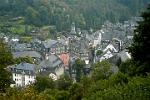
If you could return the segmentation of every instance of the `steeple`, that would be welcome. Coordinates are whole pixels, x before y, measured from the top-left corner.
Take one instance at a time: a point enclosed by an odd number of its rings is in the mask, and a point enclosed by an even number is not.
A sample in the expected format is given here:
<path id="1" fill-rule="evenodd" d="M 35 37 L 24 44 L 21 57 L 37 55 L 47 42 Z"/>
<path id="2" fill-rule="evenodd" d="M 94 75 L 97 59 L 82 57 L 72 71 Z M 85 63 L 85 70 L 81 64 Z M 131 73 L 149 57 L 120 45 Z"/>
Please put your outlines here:
<path id="1" fill-rule="evenodd" d="M 76 32 L 75 23 L 73 22 L 71 26 L 71 34 L 76 34 Z"/>

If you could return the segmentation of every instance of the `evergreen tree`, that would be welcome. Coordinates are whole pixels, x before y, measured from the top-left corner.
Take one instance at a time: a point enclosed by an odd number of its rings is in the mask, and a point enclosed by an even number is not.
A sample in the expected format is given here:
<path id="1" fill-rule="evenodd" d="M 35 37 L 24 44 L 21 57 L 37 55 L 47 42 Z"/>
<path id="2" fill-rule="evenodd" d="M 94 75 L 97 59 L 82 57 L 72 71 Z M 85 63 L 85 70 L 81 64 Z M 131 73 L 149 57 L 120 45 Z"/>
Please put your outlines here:
<path id="1" fill-rule="evenodd" d="M 139 25 L 137 27 L 136 31 L 135 29 L 135 34 L 133 39 L 133 43 L 131 47 L 129 49 L 130 52 L 134 61 L 138 62 L 140 67 L 137 68 L 140 73 L 142 73 L 149 72 L 150 70 L 150 51 L 149 53 L 150 49 L 150 30 L 149 32 L 150 26 L 150 5 L 149 5 L 147 10 L 146 11 L 142 13 L 142 16 L 143 20 L 139 22 L 138 21 Z"/>
<path id="2" fill-rule="evenodd" d="M 83 74 L 83 69 L 85 65 L 85 62 L 83 60 L 79 59 L 78 58 L 75 62 L 75 66 L 76 74 L 76 81 L 79 82 L 80 82 L 81 77 Z"/>
<path id="3" fill-rule="evenodd" d="M 10 77 L 10 73 L 6 71 L 6 67 L 11 64 L 12 64 L 13 60 L 11 55 L 7 47 L 0 38 L 0 92 L 5 92 L 6 88 L 8 88 L 9 87 L 11 82 Z"/>

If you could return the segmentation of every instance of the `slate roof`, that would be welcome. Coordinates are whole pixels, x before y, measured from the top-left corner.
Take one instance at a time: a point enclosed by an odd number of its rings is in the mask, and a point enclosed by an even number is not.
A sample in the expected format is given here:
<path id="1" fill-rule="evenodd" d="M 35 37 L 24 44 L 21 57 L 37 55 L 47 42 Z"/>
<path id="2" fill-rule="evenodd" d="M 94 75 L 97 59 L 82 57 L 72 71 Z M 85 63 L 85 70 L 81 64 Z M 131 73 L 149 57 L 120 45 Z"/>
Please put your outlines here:
<path id="1" fill-rule="evenodd" d="M 26 74 L 34 74 L 35 72 L 35 65 L 33 64 L 28 63 L 24 62 L 19 63 L 21 64 L 16 64 L 9 67 L 10 69 L 11 67 L 11 72 L 15 73 L 22 74 L 23 70 L 25 73 Z"/>
<path id="2" fill-rule="evenodd" d="M 54 44 L 58 43 L 58 41 L 49 39 L 47 40 L 46 40 L 42 42 L 45 48 L 51 48 Z"/>
<path id="3" fill-rule="evenodd" d="M 21 44 L 16 44 L 14 47 L 15 50 L 18 51 L 22 51 L 29 50 L 31 46 L 30 44 L 23 43 Z"/>
<path id="4" fill-rule="evenodd" d="M 111 40 L 113 36 L 112 33 L 113 32 L 108 32 L 110 31 L 102 33 L 102 40 Z"/>
<path id="5" fill-rule="evenodd" d="M 117 51 L 112 44 L 110 44 L 102 51 L 104 52 L 108 50 L 109 49 L 114 52 L 118 52 Z"/>
<path id="6" fill-rule="evenodd" d="M 41 44 L 41 40 L 40 40 L 36 38 L 35 38 L 30 41 L 33 43 L 37 43 Z"/>
<path id="7" fill-rule="evenodd" d="M 14 58 L 23 57 L 29 56 L 30 57 L 37 58 L 41 58 L 41 56 L 38 52 L 34 51 L 24 51 L 20 52 L 14 52 L 12 53 Z"/>
<path id="8" fill-rule="evenodd" d="M 16 66 L 16 69 L 29 70 L 33 71 L 34 69 L 34 65 L 29 63 L 25 63 L 23 62 L 19 64 Z"/>
<path id="9" fill-rule="evenodd" d="M 58 41 L 58 42 L 64 45 L 66 45 L 66 40 L 62 39 L 61 39 L 59 40 Z"/>
<path id="10" fill-rule="evenodd" d="M 39 66 L 41 69 L 41 67 L 44 68 L 56 68 L 58 65 L 63 64 L 63 63 L 58 56 L 57 56 L 53 54 L 52 54 L 50 55 L 49 55 L 47 60 L 42 61 Z"/>
<path id="11" fill-rule="evenodd" d="M 86 39 L 90 41 L 93 41 L 94 40 L 94 36 L 89 34 L 86 34 Z"/>

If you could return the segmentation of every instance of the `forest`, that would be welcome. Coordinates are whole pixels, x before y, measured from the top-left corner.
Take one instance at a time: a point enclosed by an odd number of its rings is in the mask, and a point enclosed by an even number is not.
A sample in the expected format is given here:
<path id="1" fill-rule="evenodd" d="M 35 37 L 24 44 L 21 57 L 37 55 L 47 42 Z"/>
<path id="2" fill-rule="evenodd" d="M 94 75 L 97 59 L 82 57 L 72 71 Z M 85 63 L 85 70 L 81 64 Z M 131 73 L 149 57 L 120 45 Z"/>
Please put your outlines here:
<path id="1" fill-rule="evenodd" d="M 8 20 L 8 22 L 13 20 L 17 20 L 18 17 L 21 17 L 23 19 L 22 24 L 33 25 L 39 27 L 47 25 L 50 26 L 54 26 L 57 30 L 58 31 L 68 31 L 72 22 L 75 22 L 76 26 L 81 28 L 84 29 L 91 29 L 89 28 L 96 29 L 100 29 L 101 25 L 107 20 L 111 21 L 112 22 L 122 22 L 132 17 L 139 16 L 139 15 L 144 9 L 147 5 L 149 1 L 150 0 L 0 0 L 0 18 L 1 22 L 4 20 Z"/>

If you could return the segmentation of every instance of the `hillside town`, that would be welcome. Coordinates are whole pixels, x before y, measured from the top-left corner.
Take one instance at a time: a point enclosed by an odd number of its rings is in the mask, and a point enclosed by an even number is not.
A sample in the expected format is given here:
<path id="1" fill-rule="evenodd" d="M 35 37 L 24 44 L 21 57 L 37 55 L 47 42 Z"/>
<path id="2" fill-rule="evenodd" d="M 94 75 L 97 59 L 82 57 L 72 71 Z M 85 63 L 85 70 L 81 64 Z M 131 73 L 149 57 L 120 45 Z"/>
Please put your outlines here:
<path id="1" fill-rule="evenodd" d="M 3 38 L 8 45 L 12 54 L 13 58 L 25 57 L 29 57 L 32 58 L 33 63 L 28 63 L 24 61 L 20 63 L 13 65 L 8 66 L 7 68 L 12 74 L 12 80 L 15 82 L 10 86 L 22 87 L 31 84 L 35 82 L 36 75 L 40 74 L 41 75 L 45 75 L 55 80 L 59 79 L 61 75 L 68 75 L 72 80 L 76 81 L 75 76 L 76 78 L 76 71 L 74 67 L 73 66 L 76 60 L 79 59 L 85 62 L 85 65 L 82 70 L 83 71 L 85 75 L 89 75 L 91 70 L 91 64 L 101 61 L 106 60 L 108 60 L 111 65 L 111 69 L 115 74 L 118 70 L 117 62 L 121 61 L 123 62 L 131 58 L 131 56 L 128 52 L 127 48 L 129 47 L 132 42 L 132 39 L 134 34 L 134 30 L 137 25 L 137 21 L 143 20 L 139 17 L 135 17 L 131 19 L 131 20 L 120 23 L 119 22 L 114 24 L 108 21 L 105 22 L 102 26 L 100 30 L 94 31 L 91 29 L 90 31 L 84 30 L 81 29 L 76 27 L 75 23 L 72 23 L 72 26 L 70 26 L 70 32 L 69 32 L 64 35 L 57 36 L 57 38 L 55 39 L 48 38 L 44 40 L 41 40 L 35 36 L 32 37 L 31 41 L 27 41 L 25 42 L 18 36 L 10 36 L 3 33 L 0 33 L 0 37 Z M 35 30 L 31 31 L 35 34 L 36 32 Z"/>

